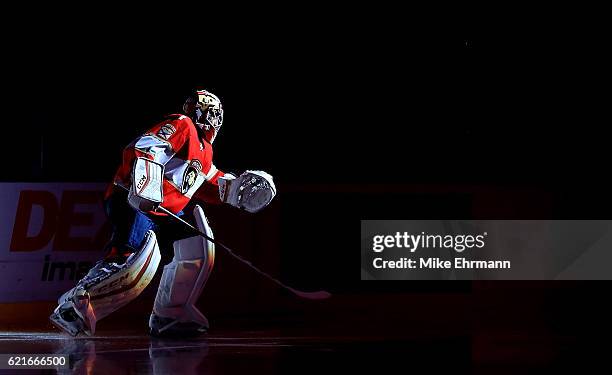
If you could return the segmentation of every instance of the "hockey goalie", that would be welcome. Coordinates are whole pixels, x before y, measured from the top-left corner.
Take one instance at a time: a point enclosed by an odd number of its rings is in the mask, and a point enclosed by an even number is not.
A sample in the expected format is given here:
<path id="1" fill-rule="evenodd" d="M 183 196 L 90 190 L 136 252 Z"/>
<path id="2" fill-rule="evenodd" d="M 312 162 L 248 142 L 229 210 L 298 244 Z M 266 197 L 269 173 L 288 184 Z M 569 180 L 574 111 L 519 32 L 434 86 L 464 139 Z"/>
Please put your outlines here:
<path id="1" fill-rule="evenodd" d="M 163 253 L 173 254 L 172 261 L 164 266 L 149 322 L 150 333 L 155 336 L 195 335 L 208 331 L 208 319 L 194 306 L 213 268 L 215 248 L 212 242 L 189 231 L 163 212 L 162 207 L 179 217 L 191 199 L 199 202 L 228 204 L 250 212 L 257 212 L 269 204 L 277 192 L 272 177 L 263 171 L 247 171 L 238 176 L 218 170 L 213 163 L 212 145 L 223 123 L 223 109 L 219 98 L 206 90 L 198 90 L 185 101 L 182 114 L 169 115 L 126 147 L 123 153 L 123 161 L 105 195 L 105 208 L 113 227 L 112 238 L 107 246 L 105 258 L 100 260 L 76 286 L 62 295 L 49 319 L 54 325 L 73 336 L 83 333 L 93 336 L 98 321 L 135 299 L 149 283 L 157 271 Z M 203 209 L 196 204 L 193 213 L 194 226 L 210 238 L 214 238 Z"/>

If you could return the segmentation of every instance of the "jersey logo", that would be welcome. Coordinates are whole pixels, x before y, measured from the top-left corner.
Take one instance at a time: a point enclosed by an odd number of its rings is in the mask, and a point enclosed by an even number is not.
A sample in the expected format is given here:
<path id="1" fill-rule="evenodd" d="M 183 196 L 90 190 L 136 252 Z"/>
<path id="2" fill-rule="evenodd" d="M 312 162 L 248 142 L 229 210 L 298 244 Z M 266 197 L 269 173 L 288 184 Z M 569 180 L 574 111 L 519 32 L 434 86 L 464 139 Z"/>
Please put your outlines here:
<path id="1" fill-rule="evenodd" d="M 157 133 L 157 136 L 165 140 L 168 140 L 176 131 L 175 127 L 170 124 L 166 124 L 161 127 Z"/>
<path id="2" fill-rule="evenodd" d="M 202 166 L 198 159 L 193 159 L 190 164 L 185 171 L 183 176 L 183 180 L 181 190 L 181 194 L 185 194 L 193 187 L 197 180 L 198 174 L 202 171 Z"/>

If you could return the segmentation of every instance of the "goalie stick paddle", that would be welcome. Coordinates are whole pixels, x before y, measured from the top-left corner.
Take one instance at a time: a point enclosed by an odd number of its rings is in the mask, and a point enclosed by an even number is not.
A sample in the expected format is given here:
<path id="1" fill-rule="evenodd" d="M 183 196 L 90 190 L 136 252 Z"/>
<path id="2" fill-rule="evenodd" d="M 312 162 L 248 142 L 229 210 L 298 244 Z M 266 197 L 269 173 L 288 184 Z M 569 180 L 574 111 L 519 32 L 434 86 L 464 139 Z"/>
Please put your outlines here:
<path id="1" fill-rule="evenodd" d="M 301 298 L 313 300 L 320 300 L 330 298 L 331 294 L 325 290 L 311 292 L 307 292 L 298 290 L 286 285 L 274 277 L 256 267 L 248 260 L 237 254 L 230 248 L 217 240 L 210 237 L 189 223 L 160 205 L 158 209 L 172 217 L 174 219 L 180 222 L 199 235 L 225 250 L 230 255 L 261 275 L 267 279 L 275 283 L 281 287 L 291 292 L 295 295 Z M 128 188 L 115 182 L 115 185 L 129 191 Z"/>

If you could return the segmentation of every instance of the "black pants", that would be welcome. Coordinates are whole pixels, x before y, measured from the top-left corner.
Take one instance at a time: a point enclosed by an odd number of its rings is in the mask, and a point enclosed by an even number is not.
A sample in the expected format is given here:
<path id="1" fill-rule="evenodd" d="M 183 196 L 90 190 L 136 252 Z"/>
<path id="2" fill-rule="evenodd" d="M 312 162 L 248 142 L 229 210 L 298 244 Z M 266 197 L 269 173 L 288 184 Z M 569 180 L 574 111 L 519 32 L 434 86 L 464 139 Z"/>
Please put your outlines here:
<path id="1" fill-rule="evenodd" d="M 170 217 L 166 216 L 162 217 L 153 215 L 148 215 L 131 207 L 127 201 L 127 192 L 123 191 L 115 191 L 105 202 L 105 210 L 112 224 L 112 237 L 106 248 L 108 255 L 115 256 L 118 254 L 128 254 L 137 251 L 142 247 L 145 234 L 150 230 L 155 232 L 162 256 L 162 263 L 168 263 L 173 257 L 173 243 L 178 240 L 189 237 L 194 235 L 193 231 L 181 223 Z M 178 216 L 187 216 L 180 212 Z"/>

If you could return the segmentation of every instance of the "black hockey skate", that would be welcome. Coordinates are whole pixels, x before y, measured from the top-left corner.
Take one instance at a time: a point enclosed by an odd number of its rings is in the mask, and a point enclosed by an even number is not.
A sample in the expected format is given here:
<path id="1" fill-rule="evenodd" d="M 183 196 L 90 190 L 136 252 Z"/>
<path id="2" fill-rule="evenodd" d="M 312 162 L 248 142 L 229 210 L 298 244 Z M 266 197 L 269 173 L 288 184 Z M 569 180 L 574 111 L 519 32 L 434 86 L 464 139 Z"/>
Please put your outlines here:
<path id="1" fill-rule="evenodd" d="M 149 321 L 150 335 L 154 337 L 167 338 L 173 338 L 196 337 L 207 333 L 209 327 L 195 322 L 180 322 L 176 319 L 157 316 L 155 313 L 152 313 Z"/>

